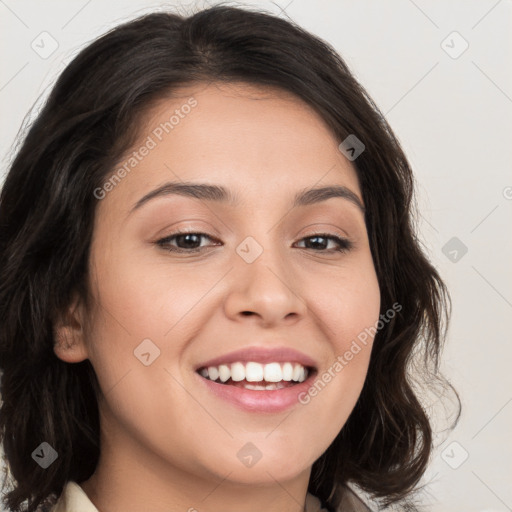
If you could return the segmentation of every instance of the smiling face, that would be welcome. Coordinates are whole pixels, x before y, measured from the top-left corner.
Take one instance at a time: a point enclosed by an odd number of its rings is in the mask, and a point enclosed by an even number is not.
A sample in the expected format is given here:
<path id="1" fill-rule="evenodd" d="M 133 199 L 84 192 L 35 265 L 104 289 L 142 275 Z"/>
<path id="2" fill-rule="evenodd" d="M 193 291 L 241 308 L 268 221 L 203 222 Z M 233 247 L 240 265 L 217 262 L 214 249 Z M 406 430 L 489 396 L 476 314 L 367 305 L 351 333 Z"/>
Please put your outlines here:
<path id="1" fill-rule="evenodd" d="M 73 363 L 89 357 L 103 392 L 100 411 L 104 440 L 99 467 L 105 476 L 122 467 L 123 481 L 142 476 L 153 488 L 187 474 L 209 482 L 269 484 L 300 478 L 307 485 L 311 465 L 328 447 L 348 419 L 363 386 L 371 353 L 371 340 L 340 370 L 332 371 L 338 357 L 345 354 L 359 334 L 379 319 L 380 295 L 365 226 L 361 192 L 354 168 L 338 149 L 338 142 L 318 115 L 303 102 L 283 92 L 257 89 L 246 85 L 197 84 L 155 105 L 147 119 L 147 127 L 127 158 L 118 165 L 120 180 L 104 188 L 97 209 L 90 257 L 91 287 L 96 306 L 93 312 L 78 308 L 84 329 L 73 347 L 54 349 L 60 358 Z M 252 390 L 206 380 L 204 368 L 235 362 L 257 362 L 302 363 L 311 370 L 307 381 L 280 391 Z M 306 405 L 298 401 L 296 389 L 306 390 L 329 370 L 334 377 Z M 184 183 L 223 187 L 224 194 L 217 189 L 183 187 Z M 309 188 L 338 187 L 322 194 L 305 193 Z M 253 354 L 226 355 L 250 347 Z M 167 184 L 166 192 L 144 197 Z M 247 462 L 251 456 L 262 457 L 253 465 Z M 182 230 L 196 235 L 172 236 Z"/>

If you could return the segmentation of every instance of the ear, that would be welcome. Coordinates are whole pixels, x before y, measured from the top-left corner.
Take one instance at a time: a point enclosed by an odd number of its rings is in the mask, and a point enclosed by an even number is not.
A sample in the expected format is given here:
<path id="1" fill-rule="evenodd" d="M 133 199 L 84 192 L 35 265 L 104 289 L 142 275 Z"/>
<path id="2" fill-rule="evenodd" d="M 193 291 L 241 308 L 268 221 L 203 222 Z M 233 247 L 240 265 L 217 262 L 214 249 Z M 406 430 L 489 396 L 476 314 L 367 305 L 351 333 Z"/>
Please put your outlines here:
<path id="1" fill-rule="evenodd" d="M 54 352 L 57 357 L 65 362 L 74 363 L 80 362 L 88 358 L 87 347 L 85 341 L 84 322 L 85 316 L 85 312 L 81 301 L 77 294 L 75 294 L 73 301 L 66 311 L 64 311 L 54 323 Z"/>

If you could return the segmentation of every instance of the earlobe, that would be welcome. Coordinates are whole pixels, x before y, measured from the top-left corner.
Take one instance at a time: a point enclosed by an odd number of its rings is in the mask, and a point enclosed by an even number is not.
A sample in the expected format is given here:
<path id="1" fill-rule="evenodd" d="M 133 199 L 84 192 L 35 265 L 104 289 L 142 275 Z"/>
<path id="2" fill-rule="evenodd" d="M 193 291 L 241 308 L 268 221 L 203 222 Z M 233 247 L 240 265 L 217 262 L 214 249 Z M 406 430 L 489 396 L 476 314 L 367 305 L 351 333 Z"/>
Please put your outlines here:
<path id="1" fill-rule="evenodd" d="M 83 323 L 84 316 L 82 310 L 82 305 L 77 297 L 71 305 L 54 323 L 53 333 L 54 337 L 54 353 L 60 359 L 66 362 L 73 363 L 80 362 L 88 358 L 87 348 L 85 342 Z"/>

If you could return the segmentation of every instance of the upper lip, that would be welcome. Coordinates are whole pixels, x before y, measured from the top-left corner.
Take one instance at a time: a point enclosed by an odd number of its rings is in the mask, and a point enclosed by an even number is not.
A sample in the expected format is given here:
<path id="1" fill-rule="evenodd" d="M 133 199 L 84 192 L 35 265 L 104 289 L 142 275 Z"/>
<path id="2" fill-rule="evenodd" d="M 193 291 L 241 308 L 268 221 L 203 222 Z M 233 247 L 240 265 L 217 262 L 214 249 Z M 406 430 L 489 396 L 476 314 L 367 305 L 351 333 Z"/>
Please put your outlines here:
<path id="1" fill-rule="evenodd" d="M 228 364 L 238 362 L 256 362 L 264 364 L 274 362 L 294 362 L 299 363 L 303 366 L 316 368 L 317 364 L 314 359 L 303 353 L 295 349 L 283 346 L 271 348 L 259 346 L 252 346 L 242 349 L 236 350 L 201 363 L 194 368 L 198 370 L 201 368 L 212 366 L 218 366 L 222 364 Z"/>

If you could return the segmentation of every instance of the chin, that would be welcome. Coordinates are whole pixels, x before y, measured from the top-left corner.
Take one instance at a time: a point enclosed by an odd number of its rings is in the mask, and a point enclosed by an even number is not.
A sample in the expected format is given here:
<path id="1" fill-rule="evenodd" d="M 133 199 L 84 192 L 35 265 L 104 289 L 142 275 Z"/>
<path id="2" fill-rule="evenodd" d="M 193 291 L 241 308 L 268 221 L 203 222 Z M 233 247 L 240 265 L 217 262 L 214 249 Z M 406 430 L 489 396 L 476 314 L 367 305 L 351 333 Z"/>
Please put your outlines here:
<path id="1" fill-rule="evenodd" d="M 257 449 L 254 445 L 247 443 L 238 450 L 234 457 L 229 457 L 214 468 L 209 468 L 217 474 L 222 467 L 222 474 L 218 477 L 227 478 L 232 482 L 243 484 L 262 485 L 293 479 L 305 471 L 309 470 L 317 457 L 307 457 L 307 453 L 297 447 L 293 450 L 279 451 L 268 448 Z"/>

